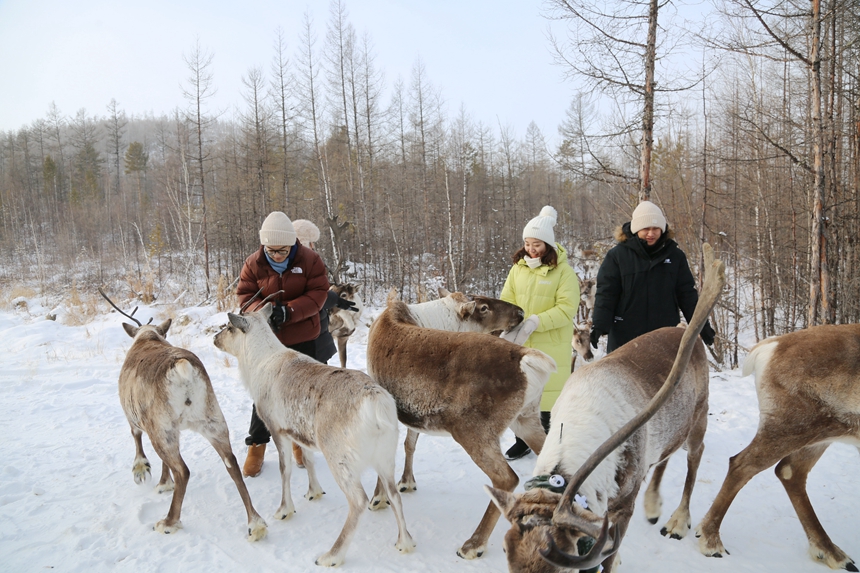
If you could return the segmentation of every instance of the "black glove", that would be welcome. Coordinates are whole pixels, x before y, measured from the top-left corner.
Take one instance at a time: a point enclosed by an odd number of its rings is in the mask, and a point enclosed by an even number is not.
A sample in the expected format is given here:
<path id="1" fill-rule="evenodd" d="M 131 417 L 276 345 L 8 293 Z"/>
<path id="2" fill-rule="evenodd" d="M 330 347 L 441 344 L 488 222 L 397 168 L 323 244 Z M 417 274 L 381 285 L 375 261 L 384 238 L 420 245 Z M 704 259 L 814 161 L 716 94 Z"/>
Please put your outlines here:
<path id="1" fill-rule="evenodd" d="M 590 341 L 593 348 L 597 349 L 598 347 L 599 338 L 605 334 L 605 333 L 595 327 L 590 334 Z"/>
<path id="2" fill-rule="evenodd" d="M 275 301 L 269 321 L 272 330 L 277 333 L 283 324 L 290 322 L 291 312 L 289 307 L 278 302 Z"/>
<path id="3" fill-rule="evenodd" d="M 701 330 L 700 335 L 704 343 L 709 346 L 713 345 L 715 338 L 715 333 L 714 329 L 710 325 L 708 321 Z"/>
<path id="4" fill-rule="evenodd" d="M 338 296 L 335 305 L 339 309 L 352 311 L 357 313 L 359 309 L 358 309 L 354 301 Z"/>

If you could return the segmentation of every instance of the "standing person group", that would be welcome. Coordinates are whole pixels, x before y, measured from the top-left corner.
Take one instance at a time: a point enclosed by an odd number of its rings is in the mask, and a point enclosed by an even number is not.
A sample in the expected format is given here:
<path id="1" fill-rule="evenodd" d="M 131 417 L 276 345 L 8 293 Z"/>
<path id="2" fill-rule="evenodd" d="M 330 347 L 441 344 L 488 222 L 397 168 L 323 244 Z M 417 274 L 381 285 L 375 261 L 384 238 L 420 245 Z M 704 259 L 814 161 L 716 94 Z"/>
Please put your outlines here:
<path id="1" fill-rule="evenodd" d="M 618 244 L 608 252 L 598 271 L 596 295 L 592 317 L 593 325 L 590 337 L 592 346 L 596 348 L 600 337 L 608 334 L 607 353 L 641 335 L 662 327 L 677 326 L 680 319 L 679 309 L 687 321 L 691 319 L 698 301 L 695 281 L 684 253 L 673 239 L 674 235 L 661 209 L 651 201 L 642 201 L 633 212 L 631 220 L 616 229 L 615 236 Z M 713 345 L 715 332 L 707 322 L 700 333 L 706 345 Z"/>
<path id="2" fill-rule="evenodd" d="M 571 342 L 573 334 L 573 323 L 580 301 L 579 279 L 567 261 L 567 252 L 560 244 L 556 243 L 553 229 L 557 220 L 557 212 L 552 206 L 546 206 L 525 227 L 522 234 L 523 246 L 514 253 L 512 266 L 505 281 L 500 298 L 521 307 L 527 317 L 520 326 L 505 337 L 512 341 L 540 350 L 551 356 L 556 362 L 558 369 L 549 379 L 544 389 L 540 403 L 541 417 L 545 430 L 549 429 L 550 411 L 571 371 Z M 510 460 L 521 458 L 530 452 L 528 445 L 517 436 L 516 442 L 504 454 Z"/>
<path id="3" fill-rule="evenodd" d="M 314 250 L 303 245 L 297 239 L 295 228 L 287 215 L 278 210 L 269 214 L 263 223 L 259 232 L 261 247 L 246 259 L 240 273 L 240 279 L 236 291 L 241 307 L 261 289 L 260 300 L 279 291 L 284 291 L 273 299 L 274 306 L 270 320 L 274 332 L 283 345 L 311 357 L 316 358 L 316 340 L 320 334 L 320 312 L 328 296 L 329 284 L 324 263 Z M 245 441 L 249 448 L 243 469 L 244 476 L 253 477 L 260 473 L 267 444 L 270 440 L 270 433 L 253 406 L 248 436 Z"/>

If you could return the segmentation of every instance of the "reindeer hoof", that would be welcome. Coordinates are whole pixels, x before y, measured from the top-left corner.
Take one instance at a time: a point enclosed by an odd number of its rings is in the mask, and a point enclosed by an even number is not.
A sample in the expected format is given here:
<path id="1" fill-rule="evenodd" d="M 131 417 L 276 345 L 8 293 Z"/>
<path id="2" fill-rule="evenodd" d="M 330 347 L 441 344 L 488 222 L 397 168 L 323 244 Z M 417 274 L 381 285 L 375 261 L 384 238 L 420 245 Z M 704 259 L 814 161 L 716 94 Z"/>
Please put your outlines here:
<path id="1" fill-rule="evenodd" d="M 248 533 L 248 541 L 253 542 L 261 540 L 267 536 L 268 531 L 266 522 L 261 518 L 255 520 L 249 524 Z"/>
<path id="2" fill-rule="evenodd" d="M 279 510 L 275 513 L 274 518 L 278 520 L 287 520 L 295 514 L 295 509 L 287 510 L 283 510 Z"/>
<path id="3" fill-rule="evenodd" d="M 177 532 L 182 526 L 179 520 L 172 525 L 167 525 L 166 520 L 161 520 L 154 525 L 153 530 L 160 533 L 165 534 L 169 534 Z"/>
<path id="4" fill-rule="evenodd" d="M 330 553 L 326 553 L 315 560 L 315 564 L 319 566 L 328 567 L 337 567 L 343 563 L 343 557 L 338 555 L 334 555 Z"/>
<path id="5" fill-rule="evenodd" d="M 142 484 L 151 478 L 151 468 L 150 464 L 146 459 L 135 463 L 132 468 L 135 484 Z"/>
<path id="6" fill-rule="evenodd" d="M 850 562 L 845 565 L 845 568 L 847 571 L 856 572 L 860 571 L 853 562 Z"/>
<path id="7" fill-rule="evenodd" d="M 652 518 L 648 518 L 647 521 L 651 524 L 653 525 L 657 523 L 658 519 L 658 517 L 654 517 Z M 661 529 L 661 534 L 665 535 L 665 529 L 664 527 L 662 531 Z"/>

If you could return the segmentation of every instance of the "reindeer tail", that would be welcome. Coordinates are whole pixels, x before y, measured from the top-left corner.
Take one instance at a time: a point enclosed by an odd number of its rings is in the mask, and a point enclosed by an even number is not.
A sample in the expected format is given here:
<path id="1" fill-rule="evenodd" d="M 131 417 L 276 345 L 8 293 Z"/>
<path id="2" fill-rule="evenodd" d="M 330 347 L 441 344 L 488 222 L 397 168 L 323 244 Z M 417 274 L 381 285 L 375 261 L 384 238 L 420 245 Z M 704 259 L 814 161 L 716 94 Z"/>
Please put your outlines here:
<path id="1" fill-rule="evenodd" d="M 755 346 L 745 358 L 742 369 L 742 375 L 747 376 L 754 372 L 758 380 L 768 364 L 773 353 L 778 343 L 778 338 L 773 338 L 764 340 Z"/>
<path id="2" fill-rule="evenodd" d="M 555 360 L 543 352 L 535 349 L 527 349 L 528 351 L 523 357 L 520 364 L 521 370 L 525 375 L 528 382 L 527 386 L 525 403 L 529 403 L 535 400 L 539 401 L 545 385 L 551 374 L 557 371 L 557 366 Z"/>

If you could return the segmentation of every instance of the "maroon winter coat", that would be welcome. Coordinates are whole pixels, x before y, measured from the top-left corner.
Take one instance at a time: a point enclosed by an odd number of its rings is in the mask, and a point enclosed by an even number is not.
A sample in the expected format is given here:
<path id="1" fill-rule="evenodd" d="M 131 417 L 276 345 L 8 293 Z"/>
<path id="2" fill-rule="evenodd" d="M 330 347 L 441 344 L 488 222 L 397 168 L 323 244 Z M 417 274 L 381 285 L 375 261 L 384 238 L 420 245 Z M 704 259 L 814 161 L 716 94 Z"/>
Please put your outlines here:
<path id="1" fill-rule="evenodd" d="M 315 252 L 297 242 L 298 247 L 295 256 L 287 270 L 280 276 L 269 264 L 262 246 L 245 260 L 236 292 L 241 307 L 262 287 L 263 291 L 260 296 L 259 300 L 279 290 L 285 291 L 270 302 L 277 300 L 291 309 L 290 321 L 283 324 L 276 334 L 281 343 L 287 346 L 313 340 L 320 334 L 320 311 L 326 299 L 330 285 L 326 275 L 325 265 Z M 253 302 L 247 310 L 254 310 Z"/>

